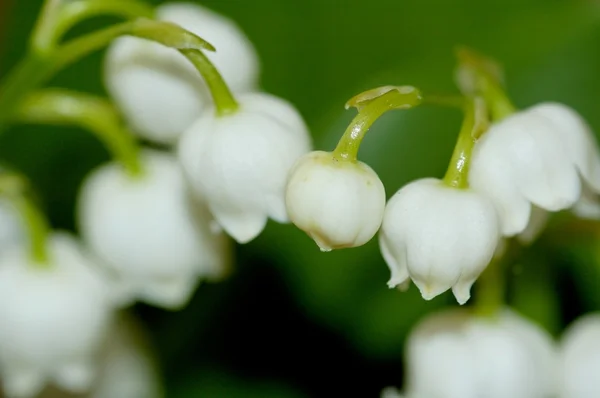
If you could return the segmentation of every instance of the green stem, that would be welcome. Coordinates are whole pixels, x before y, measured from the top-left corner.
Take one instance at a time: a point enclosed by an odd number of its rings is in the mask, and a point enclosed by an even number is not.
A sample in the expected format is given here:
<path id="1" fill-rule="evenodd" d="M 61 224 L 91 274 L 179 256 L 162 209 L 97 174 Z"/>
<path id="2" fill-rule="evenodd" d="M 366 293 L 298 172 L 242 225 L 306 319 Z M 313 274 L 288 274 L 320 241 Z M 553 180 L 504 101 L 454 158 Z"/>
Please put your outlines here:
<path id="1" fill-rule="evenodd" d="M 47 245 L 47 239 L 50 229 L 49 224 L 45 216 L 35 204 L 27 192 L 28 185 L 26 181 L 22 176 L 12 173 L 5 173 L 0 176 L 0 194 L 6 197 L 20 214 L 26 227 L 29 240 L 29 248 L 30 258 L 33 263 L 41 268 L 46 268 L 50 266 Z"/>
<path id="2" fill-rule="evenodd" d="M 465 97 L 460 95 L 431 94 L 425 94 L 423 97 L 423 104 L 427 104 L 446 107 L 457 108 L 464 109 L 465 105 Z"/>
<path id="3" fill-rule="evenodd" d="M 33 123 L 63 125 L 76 125 L 93 132 L 108 148 L 111 153 L 120 161 L 131 176 L 137 177 L 143 174 L 142 166 L 138 155 L 139 149 L 130 133 L 124 129 L 120 121 L 117 110 L 113 107 L 111 103 L 102 98 L 91 95 L 58 89 L 48 89 L 32 94 L 24 100 L 15 115 L 15 121 L 25 123 Z"/>
<path id="4" fill-rule="evenodd" d="M 487 103 L 494 121 L 499 121 L 511 115 L 517 111 L 517 109 L 511 101 L 502 87 L 489 76 L 481 75 L 477 79 L 479 90 Z"/>
<path id="5" fill-rule="evenodd" d="M 202 51 L 196 50 L 179 50 L 181 54 L 185 56 L 196 68 L 200 73 L 205 81 L 209 89 L 214 101 L 217 115 L 222 116 L 234 113 L 238 110 L 239 105 L 222 76 L 214 65 Z"/>
<path id="6" fill-rule="evenodd" d="M 359 112 L 352 121 L 339 141 L 337 146 L 333 152 L 334 159 L 341 161 L 345 161 L 356 162 L 359 148 L 364 136 L 376 120 L 386 112 L 393 109 L 408 109 L 418 105 L 423 101 L 420 92 L 416 89 L 410 92 L 404 92 L 397 90 L 391 90 L 384 93 L 373 99 L 369 98 L 368 102 L 363 106 L 361 104 Z"/>
<path id="7" fill-rule="evenodd" d="M 0 87 L 0 134 L 6 129 L 9 121 L 23 99 L 32 91 L 48 80 L 55 74 L 75 61 L 105 46 L 115 38 L 125 35 L 129 35 L 153 41 L 163 45 L 181 50 L 188 49 L 200 49 L 215 50 L 212 45 L 199 37 L 172 23 L 155 21 L 144 19 L 137 19 L 103 29 L 70 41 L 49 54 L 44 55 L 36 54 L 31 54 L 27 57 L 17 66 Z"/>
<path id="8" fill-rule="evenodd" d="M 475 283 L 476 295 L 474 310 L 477 315 L 484 317 L 494 317 L 503 306 L 505 301 L 505 287 L 506 283 L 503 271 L 503 263 L 502 259 L 493 259 L 489 265 L 479 277 Z"/>
<path id="9" fill-rule="evenodd" d="M 104 15 L 110 15 L 122 17 L 130 19 L 135 18 L 146 18 L 153 19 L 156 15 L 153 7 L 144 2 L 133 0 L 75 0 L 64 4 L 54 26 L 53 35 L 46 40 L 54 47 L 68 31 L 77 24 L 86 19 L 93 17 Z"/>
<path id="10" fill-rule="evenodd" d="M 39 15 L 38 19 L 33 29 L 31 36 L 30 47 L 34 53 L 43 54 L 51 52 L 54 44 L 49 39 L 53 38 L 53 33 L 56 21 L 59 16 L 61 10 L 62 2 L 61 0 L 46 0 Z"/>
<path id="11" fill-rule="evenodd" d="M 464 189 L 468 188 L 468 176 L 472 151 L 477 137 L 480 135 L 480 129 L 485 127 L 487 124 L 479 122 L 478 118 L 486 115 L 478 109 L 483 103 L 474 98 L 469 98 L 466 102 L 464 109 L 465 114 L 461 128 L 448 169 L 442 181 L 448 186 L 459 189 Z"/>

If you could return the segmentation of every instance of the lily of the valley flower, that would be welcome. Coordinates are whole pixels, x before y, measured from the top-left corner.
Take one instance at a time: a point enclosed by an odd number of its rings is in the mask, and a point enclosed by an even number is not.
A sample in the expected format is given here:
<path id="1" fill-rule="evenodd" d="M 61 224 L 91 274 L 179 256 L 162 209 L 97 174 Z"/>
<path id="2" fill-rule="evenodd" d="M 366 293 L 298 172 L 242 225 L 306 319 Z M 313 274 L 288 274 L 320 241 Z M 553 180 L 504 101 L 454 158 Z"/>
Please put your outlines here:
<path id="1" fill-rule="evenodd" d="M 401 189 L 388 201 L 380 235 L 380 244 L 383 256 L 391 271 L 391 277 L 388 283 L 389 288 L 404 284 L 410 277 L 420 290 L 424 298 L 429 300 L 451 288 L 458 302 L 464 304 L 470 297 L 470 289 L 472 285 L 491 260 L 499 240 L 497 217 L 492 203 L 484 197 L 468 189 L 457 189 L 449 187 L 439 180 L 431 178 L 414 181 Z"/>
<path id="2" fill-rule="evenodd" d="M 22 220 L 18 212 L 10 202 L 0 198 L 0 254 L 12 246 L 19 244 L 23 244 L 26 240 L 26 235 Z"/>
<path id="3" fill-rule="evenodd" d="M 596 193 L 600 192 L 600 157 L 596 143 L 586 124 L 572 109 L 560 104 L 549 103 L 538 105 L 510 116 L 497 123 L 479 140 L 474 149 L 469 182 L 474 189 L 488 196 L 498 210 L 503 235 L 511 236 L 521 233 L 528 225 L 531 215 L 531 204 L 548 211 L 557 211 L 567 209 L 579 202 L 582 194 L 582 178 L 584 186 Z"/>
<path id="4" fill-rule="evenodd" d="M 98 265 L 83 251 L 75 239 L 65 234 L 54 234 L 48 242 L 49 260 L 47 264 L 33 263 L 26 248 L 16 246 L 0 256 L 0 370 L 6 395 L 13 397 L 35 397 L 48 381 L 66 390 L 79 393 L 86 391 L 92 384 L 96 375 L 95 357 L 102 344 L 113 313 L 113 293 L 107 279 L 98 272 Z"/>
<path id="5" fill-rule="evenodd" d="M 385 204 L 385 189 L 377 174 L 367 165 L 361 162 L 350 162 L 337 160 L 331 152 L 316 151 L 303 156 L 291 171 L 286 190 L 286 204 L 291 221 L 315 240 L 323 252 L 335 249 L 360 246 L 368 242 L 376 233 L 381 225 Z"/>
<path id="6" fill-rule="evenodd" d="M 284 198 L 287 176 L 297 159 L 311 150 L 311 139 L 304 121 L 292 105 L 281 99 L 261 93 L 239 95 L 239 109 L 232 113 L 220 116 L 216 115 L 214 109 L 207 109 L 202 115 L 181 137 L 178 148 L 179 158 L 191 186 L 200 199 L 205 200 L 211 212 L 220 226 L 239 243 L 245 243 L 255 238 L 263 229 L 269 217 L 279 222 L 288 222 Z"/>
<path id="7" fill-rule="evenodd" d="M 134 38 L 125 37 L 115 40 L 108 50 L 105 63 L 105 80 L 108 91 L 117 103 L 134 131 L 144 138 L 166 144 L 173 144 L 179 136 L 197 117 L 200 112 L 211 102 L 209 92 L 203 80 L 194 67 L 180 54 L 175 50 Z M 246 92 L 254 90 L 257 85 L 259 66 L 258 57 L 253 46 L 236 24 L 229 19 L 199 5 L 190 3 L 170 3 L 157 7 L 157 19 L 175 23 L 207 40 L 217 48 L 216 52 L 208 55 L 222 73 L 225 80 L 234 92 Z"/>
<path id="8" fill-rule="evenodd" d="M 566 330 L 561 343 L 560 362 L 560 398 L 596 398 L 600 389 L 600 380 L 597 376 L 600 372 L 600 314 L 595 313 L 585 316 L 579 319 Z"/>
<path id="9" fill-rule="evenodd" d="M 429 300 L 451 288 L 458 302 L 462 305 L 469 300 L 471 287 L 493 257 L 500 239 L 497 215 L 492 202 L 482 195 L 470 189 L 467 183 L 472 148 L 476 138 L 486 126 L 484 103 L 480 98 L 470 98 L 465 103 L 465 117 L 449 167 L 443 180 L 428 178 L 415 181 L 401 188 L 389 201 L 386 207 L 380 235 L 381 251 L 391 272 L 388 287 L 406 287 L 410 278 L 417 285 L 424 299 Z"/>
<path id="10" fill-rule="evenodd" d="M 550 335 L 537 326 L 508 309 L 501 312 L 494 318 L 481 318 L 473 316 L 468 310 L 459 309 L 446 311 L 430 315 L 421 322 L 412 332 L 407 342 L 406 381 L 406 392 L 409 397 L 446 398 L 545 398 L 554 396 L 556 389 L 557 352 Z"/>
<path id="11" fill-rule="evenodd" d="M 201 278 L 218 279 L 226 272 L 225 260 L 224 235 L 211 232 L 209 217 L 205 209 L 191 199 L 181 170 L 175 158 L 166 153 L 148 150 L 143 153 L 141 159 L 144 171 L 141 176 L 132 177 L 117 163 L 108 164 L 95 171 L 83 184 L 79 199 L 79 225 L 84 240 L 98 257 L 116 273 L 126 296 L 165 308 L 179 308 L 187 302 Z"/>

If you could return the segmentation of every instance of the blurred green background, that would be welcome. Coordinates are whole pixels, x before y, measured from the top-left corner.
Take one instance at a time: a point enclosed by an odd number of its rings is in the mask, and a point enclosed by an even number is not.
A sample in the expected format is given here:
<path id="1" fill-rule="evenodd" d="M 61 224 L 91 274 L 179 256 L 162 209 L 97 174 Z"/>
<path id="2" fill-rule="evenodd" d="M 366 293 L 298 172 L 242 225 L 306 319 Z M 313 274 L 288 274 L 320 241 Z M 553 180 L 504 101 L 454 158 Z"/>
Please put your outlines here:
<path id="1" fill-rule="evenodd" d="M 375 241 L 361 248 L 322 254 L 311 240 L 291 225 L 270 224 L 264 234 L 252 243 L 236 248 L 237 272 L 225 283 L 201 286 L 190 304 L 181 312 L 168 312 L 140 305 L 134 309 L 147 326 L 157 350 L 170 397 L 317 397 L 350 396 L 377 397 L 382 387 L 402 384 L 402 353 L 404 340 L 412 325 L 427 312 L 455 302 L 448 293 L 430 302 L 423 301 L 413 287 L 406 294 L 386 289 L 388 271 Z M 519 108 L 545 100 L 563 101 L 583 114 L 597 133 L 600 129 L 600 2 L 596 0 L 205 0 L 200 3 L 235 19 L 255 44 L 263 62 L 262 85 L 265 90 L 292 101 L 306 117 L 318 148 L 331 150 L 354 113 L 343 109 L 346 100 L 360 91 L 384 84 L 412 84 L 428 92 L 453 92 L 454 46 L 467 45 L 498 59 L 505 68 L 508 91 Z M 578 314 L 600 308 L 600 294 L 595 287 L 600 279 L 594 248 L 595 236 L 565 249 L 553 239 L 541 239 L 511 271 L 510 302 L 556 335 Z M 0 159 L 13 164 L 32 179 L 56 228 L 74 229 L 74 202 L 81 180 L 94 167 L 107 160 L 109 155 L 93 136 L 77 129 L 18 125 L 0 138 Z M 362 145 L 361 158 L 380 174 L 389 196 L 408 181 L 418 177 L 443 175 L 462 116 L 453 109 L 424 108 L 405 113 L 386 114 L 375 126 Z M 0 76 L 4 76 L 24 53 L 27 38 L 42 1 L 38 0 L 0 0 Z M 51 84 L 105 95 L 101 77 L 101 53 L 96 53 L 60 74 Z M 99 18 L 77 28 L 74 35 L 115 21 Z"/>

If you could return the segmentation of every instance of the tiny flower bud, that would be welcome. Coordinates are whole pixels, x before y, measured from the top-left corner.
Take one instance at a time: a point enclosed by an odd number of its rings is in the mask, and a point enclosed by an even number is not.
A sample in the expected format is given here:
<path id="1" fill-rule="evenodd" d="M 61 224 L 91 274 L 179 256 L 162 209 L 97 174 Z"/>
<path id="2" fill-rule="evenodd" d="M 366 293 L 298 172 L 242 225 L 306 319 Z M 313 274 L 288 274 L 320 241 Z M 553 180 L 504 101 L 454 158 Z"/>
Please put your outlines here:
<path id="1" fill-rule="evenodd" d="M 173 144 L 182 132 L 193 122 L 201 110 L 211 103 L 210 95 L 203 79 L 191 63 L 176 50 L 135 38 L 123 37 L 114 41 L 108 50 L 105 62 L 105 80 L 107 89 L 121 109 L 132 129 L 143 138 L 166 144 Z M 156 10 L 158 20 L 175 23 L 205 39 L 216 47 L 216 52 L 206 53 L 222 74 L 229 87 L 235 92 L 245 92 L 255 89 L 257 84 L 259 67 L 258 57 L 253 46 L 240 29 L 233 21 L 210 10 L 193 3 L 176 3 L 159 6 Z"/>
<path id="2" fill-rule="evenodd" d="M 556 389 L 557 352 L 550 335 L 537 326 L 509 310 L 502 311 L 496 318 L 479 318 L 474 316 L 467 310 L 458 309 L 433 314 L 424 319 L 412 332 L 407 341 L 406 354 L 407 352 L 406 388 L 408 397 L 447 398 L 545 398 L 554 396 Z"/>
<path id="3" fill-rule="evenodd" d="M 210 220 L 206 211 L 190 199 L 181 170 L 174 157 L 166 153 L 146 150 L 142 155 L 143 175 L 133 178 L 118 164 L 112 163 L 101 167 L 84 181 L 79 198 L 79 218 L 80 230 L 84 240 L 98 257 L 116 273 L 127 298 L 136 299 L 158 306 L 171 309 L 179 308 L 187 302 L 201 278 L 220 278 L 225 271 L 223 243 L 224 236 L 213 234 L 210 230 Z"/>
<path id="4" fill-rule="evenodd" d="M 210 108 L 182 135 L 178 148 L 179 158 L 191 186 L 199 198 L 205 201 L 216 220 L 227 233 L 240 243 L 246 243 L 253 239 L 263 230 L 268 217 L 280 222 L 287 222 L 288 218 L 284 199 L 287 176 L 297 159 L 311 149 L 310 136 L 303 120 L 293 106 L 281 99 L 266 94 L 254 93 L 239 96 L 240 109 L 235 113 L 219 117 Z"/>
<path id="5" fill-rule="evenodd" d="M 377 174 L 367 165 L 361 162 L 352 162 L 335 159 L 331 152 L 315 151 L 300 158 L 290 173 L 286 190 L 286 203 L 289 216 L 292 222 L 310 236 L 323 251 L 360 246 L 368 242 L 375 234 L 381 225 L 385 204 L 385 189 Z"/>
<path id="6" fill-rule="evenodd" d="M 48 241 L 50 262 L 43 266 L 32 262 L 25 247 L 15 246 L 0 256 L 0 347 L 0 371 L 5 392 L 8 396 L 35 397 L 43 388 L 46 383 L 51 381 L 64 390 L 80 393 L 86 391 L 92 384 L 96 375 L 95 357 L 102 343 L 113 313 L 113 293 L 108 280 L 98 272 L 98 267 L 87 254 L 83 252 L 76 240 L 68 235 L 56 234 Z"/>
<path id="7" fill-rule="evenodd" d="M 468 189 L 457 189 L 449 187 L 436 179 L 431 178 L 414 181 L 401 189 L 389 200 L 385 212 L 380 237 L 380 244 L 383 255 L 391 271 L 391 278 L 388 284 L 390 288 L 396 287 L 411 278 L 420 290 L 424 299 L 429 300 L 451 288 L 458 302 L 463 305 L 470 297 L 470 289 L 472 285 L 491 260 L 499 240 L 499 234 L 497 217 L 492 203 L 484 197 Z"/>
<path id="8" fill-rule="evenodd" d="M 569 398 L 596 398 L 600 390 L 600 380 L 598 376 L 600 372 L 600 314 L 595 313 L 585 316 L 579 319 L 566 330 L 561 343 L 560 362 L 560 397 Z"/>

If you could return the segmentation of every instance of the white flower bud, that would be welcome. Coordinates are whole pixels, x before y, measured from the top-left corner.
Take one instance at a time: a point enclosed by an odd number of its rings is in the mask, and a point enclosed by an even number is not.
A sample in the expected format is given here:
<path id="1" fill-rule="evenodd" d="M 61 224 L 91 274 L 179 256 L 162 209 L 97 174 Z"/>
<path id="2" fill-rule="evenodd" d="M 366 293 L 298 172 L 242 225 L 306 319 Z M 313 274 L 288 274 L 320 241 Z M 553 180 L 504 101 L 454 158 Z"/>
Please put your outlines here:
<path id="1" fill-rule="evenodd" d="M 238 96 L 240 107 L 238 111 L 229 115 L 217 117 L 212 109 L 206 111 L 181 137 L 178 149 L 179 158 L 190 183 L 196 194 L 207 203 L 210 210 L 221 227 L 239 243 L 245 243 L 255 238 L 264 228 L 268 217 L 280 222 L 287 222 L 288 218 L 284 199 L 287 176 L 297 159 L 310 150 L 311 142 L 309 133 L 301 117 L 292 105 L 278 98 L 265 94 L 255 93 Z"/>
<path id="2" fill-rule="evenodd" d="M 114 41 L 108 50 L 105 62 L 105 81 L 107 89 L 118 105 L 134 131 L 144 138 L 166 144 L 173 144 L 182 132 L 196 119 L 200 111 L 211 103 L 211 97 L 205 83 L 199 73 L 186 58 L 173 49 L 135 38 L 123 37 Z M 192 3 L 171 3 L 160 6 L 156 9 L 158 19 L 175 23 L 205 39 L 216 47 L 216 52 L 205 52 L 221 73 L 224 79 L 234 93 L 253 91 L 257 86 L 259 67 L 258 57 L 253 46 L 240 29 L 233 21 L 208 9 Z"/>
<path id="3" fill-rule="evenodd" d="M 557 352 L 550 335 L 537 326 L 509 310 L 502 311 L 496 318 L 479 318 L 474 316 L 467 310 L 458 309 L 446 311 L 430 315 L 415 328 L 407 340 L 406 387 L 408 397 L 447 398 L 547 398 L 556 393 L 557 359 Z"/>
<path id="4" fill-rule="evenodd" d="M 78 219 L 83 239 L 100 259 L 117 274 L 122 287 L 131 299 L 138 299 L 153 305 L 174 309 L 185 305 L 201 278 L 219 278 L 227 271 L 224 262 L 224 235 L 215 235 L 210 230 L 210 221 L 207 211 L 191 200 L 182 172 L 175 158 L 167 153 L 146 150 L 142 155 L 143 174 L 138 177 L 130 177 L 119 164 L 113 163 L 101 167 L 85 180 L 81 189 L 79 200 Z"/>
<path id="5" fill-rule="evenodd" d="M 600 192 L 600 159 L 597 146 L 587 126 L 575 112 L 563 105 L 557 104 L 541 104 L 508 117 L 492 127 L 475 145 L 469 179 L 472 188 L 488 196 L 494 203 L 499 213 L 502 231 L 505 236 L 513 236 L 523 231 L 529 223 L 532 204 L 549 211 L 557 211 L 569 208 L 579 201 L 582 191 L 581 175 L 586 183 L 596 192 Z"/>
<path id="6" fill-rule="evenodd" d="M 597 398 L 600 391 L 600 351 L 600 314 L 585 315 L 568 328 L 564 335 L 561 343 L 560 364 L 560 398 Z"/>
<path id="7" fill-rule="evenodd" d="M 111 288 L 106 278 L 98 272 L 98 266 L 81 249 L 76 241 L 68 235 L 54 234 L 48 242 L 50 263 L 46 266 L 31 263 L 28 251 L 23 247 L 14 246 L 0 258 L 0 353 L 0 370 L 6 395 L 13 397 L 33 397 L 41 391 L 46 383 L 51 381 L 65 390 L 79 393 L 87 390 L 94 381 L 96 370 L 94 359 L 103 342 L 114 308 Z"/>
<path id="8" fill-rule="evenodd" d="M 367 165 L 361 162 L 337 161 L 330 152 L 314 151 L 300 158 L 290 173 L 286 189 L 286 203 L 289 216 L 292 222 L 311 237 L 323 251 L 360 246 L 368 242 L 378 230 L 382 221 L 386 198 L 383 184 L 375 172 Z"/>
<path id="9" fill-rule="evenodd" d="M 493 205 L 484 197 L 470 190 L 450 188 L 437 179 L 430 178 L 415 181 L 400 189 L 389 201 L 386 208 L 380 236 L 380 244 L 383 255 L 391 271 L 391 278 L 387 285 L 391 288 L 403 284 L 410 277 L 419 289 L 424 299 L 429 300 L 451 288 L 458 302 L 463 305 L 470 297 L 470 287 L 491 260 L 499 240 L 499 232 L 497 218 Z"/>

